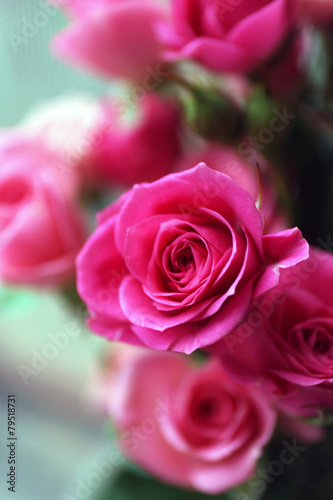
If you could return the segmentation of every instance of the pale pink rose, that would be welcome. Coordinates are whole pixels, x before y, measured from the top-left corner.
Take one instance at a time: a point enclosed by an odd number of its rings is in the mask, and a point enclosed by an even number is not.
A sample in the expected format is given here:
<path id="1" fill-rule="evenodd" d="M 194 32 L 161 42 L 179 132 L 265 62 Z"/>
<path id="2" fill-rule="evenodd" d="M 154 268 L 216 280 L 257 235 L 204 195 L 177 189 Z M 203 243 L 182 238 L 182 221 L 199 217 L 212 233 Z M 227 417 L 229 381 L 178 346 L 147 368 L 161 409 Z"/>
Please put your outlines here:
<path id="1" fill-rule="evenodd" d="M 324 403 L 333 408 L 333 383 L 333 294 L 331 285 L 333 278 L 333 255 L 313 248 L 310 253 L 310 258 L 288 270 L 282 272 L 279 285 L 262 297 L 255 303 L 246 320 L 232 333 L 211 349 L 220 354 L 224 368 L 238 381 L 242 383 L 260 381 L 266 389 L 281 397 L 281 405 L 297 408 L 299 413 L 315 411 L 317 402 Z"/>
<path id="2" fill-rule="evenodd" d="M 223 372 L 218 362 L 209 362 L 203 366 L 194 366 L 188 358 L 176 354 L 143 352 L 119 371 L 117 381 L 117 392 L 110 391 L 109 400 L 109 413 L 116 427 L 120 449 L 126 457 L 160 479 L 173 484 L 211 494 L 222 492 L 232 488 L 246 481 L 254 474 L 257 461 L 261 455 L 263 447 L 271 438 L 275 424 L 275 414 L 263 393 L 255 386 L 244 388 L 233 381 Z"/>
<path id="3" fill-rule="evenodd" d="M 315 25 L 323 26 L 333 24 L 333 0 L 298 0 L 301 14 L 312 21 Z"/>
<path id="4" fill-rule="evenodd" d="M 287 268 L 308 257 L 308 245 L 297 228 L 264 236 L 262 218 L 251 195 L 228 176 L 209 168 L 203 163 L 190 170 L 169 175 L 153 183 L 137 185 L 100 214 L 98 228 L 88 240 L 78 258 L 78 290 L 92 315 L 89 324 L 92 330 L 108 338 L 143 344 L 158 350 L 171 350 L 189 353 L 198 348 L 212 344 L 229 333 L 244 317 L 253 299 L 276 285 L 279 280 L 279 267 Z"/>
<path id="5" fill-rule="evenodd" d="M 240 73 L 252 71 L 273 55 L 280 47 L 294 26 L 296 19 L 296 8 L 294 0 L 265 0 L 247 1 L 241 0 L 233 2 L 226 0 L 172 0 L 173 24 L 160 27 L 159 34 L 164 43 L 168 45 L 169 49 L 165 56 L 167 60 L 193 59 L 214 70 L 221 72 L 233 72 Z"/>
<path id="6" fill-rule="evenodd" d="M 180 153 L 180 115 L 174 104 L 168 100 L 164 101 L 151 92 L 137 106 L 130 122 L 123 112 L 123 107 L 117 100 L 101 103 L 102 118 L 96 139 L 87 153 L 82 159 L 83 164 L 87 174 L 92 180 L 110 184 L 119 183 L 125 186 L 129 187 L 136 183 L 155 180 L 171 171 Z"/>
<path id="7" fill-rule="evenodd" d="M 159 64 L 162 49 L 162 45 L 155 34 L 155 24 L 166 19 L 166 10 L 163 4 L 149 0 L 100 0 L 96 2 L 69 2 L 67 8 L 72 18 L 72 24 L 56 35 L 52 42 L 52 49 L 57 56 L 74 65 L 96 73 L 108 79 L 115 77 L 138 81 L 144 78 L 147 73 L 147 69 L 155 69 Z"/>
<path id="8" fill-rule="evenodd" d="M 19 125 L 20 131 L 31 137 L 33 141 L 44 143 L 47 149 L 53 151 L 55 159 L 52 165 L 64 188 L 68 191 L 72 191 L 73 196 L 77 196 L 80 186 L 88 181 L 87 174 L 82 166 L 83 160 L 97 145 L 105 126 L 105 116 L 104 105 L 98 100 L 84 94 L 60 96 L 43 102 L 32 108 L 23 119 Z"/>
<path id="9" fill-rule="evenodd" d="M 103 356 L 98 358 L 92 368 L 87 385 L 83 393 L 83 399 L 86 404 L 87 409 L 94 413 L 107 415 L 110 394 L 113 398 L 118 391 L 118 385 L 117 381 L 119 372 L 127 365 L 131 363 L 136 357 L 141 356 L 146 349 L 141 348 L 127 344 L 119 343 L 108 343 L 106 348 L 103 353 Z"/>
<path id="10" fill-rule="evenodd" d="M 77 205 L 64 189 L 52 167 L 57 158 L 39 142 L 33 142 L 30 138 L 18 135 L 14 132 L 0 136 L 0 277 L 4 282 L 33 285 L 61 285 L 74 278 L 75 271 L 74 264 L 76 256 L 85 239 L 84 219 Z"/>
<path id="11" fill-rule="evenodd" d="M 61 8 L 72 18 L 83 18 L 91 16 L 95 12 L 103 9 L 113 3 L 119 2 L 119 4 L 122 0 L 65 0 L 49 0 L 49 3 L 53 4 Z"/>
<path id="12" fill-rule="evenodd" d="M 90 186 L 94 184 L 120 184 L 129 187 L 135 183 L 155 180 L 171 171 L 180 153 L 180 115 L 175 105 L 169 100 L 164 100 L 151 92 L 133 108 L 121 98 L 104 99 L 98 100 L 85 95 L 66 96 L 47 101 L 32 109 L 20 124 L 20 130 L 37 140 L 42 142 L 53 151 L 58 160 L 53 163 L 53 167 L 66 190 L 77 190 L 83 184 Z"/>
<path id="13" fill-rule="evenodd" d="M 264 232 L 267 234 L 287 229 L 290 225 L 287 216 L 278 206 L 278 196 L 274 189 L 274 177 L 273 172 L 265 159 L 258 152 L 256 160 L 257 165 L 249 162 L 245 156 L 240 155 L 237 151 L 230 147 L 223 146 L 213 143 L 207 143 L 205 146 L 187 154 L 178 163 L 176 168 L 179 172 L 190 168 L 201 161 L 205 163 L 215 170 L 219 171 L 228 175 L 252 196 L 253 200 L 259 205 L 259 210 L 262 216 L 264 224 Z"/>

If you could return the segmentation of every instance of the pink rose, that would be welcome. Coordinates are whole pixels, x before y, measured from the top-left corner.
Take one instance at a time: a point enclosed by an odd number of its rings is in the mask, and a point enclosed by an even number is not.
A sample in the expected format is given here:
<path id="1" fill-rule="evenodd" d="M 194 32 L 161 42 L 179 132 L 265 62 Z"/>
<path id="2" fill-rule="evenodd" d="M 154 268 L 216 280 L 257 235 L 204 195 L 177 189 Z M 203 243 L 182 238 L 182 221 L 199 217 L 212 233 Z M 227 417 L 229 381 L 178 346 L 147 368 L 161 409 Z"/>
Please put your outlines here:
<path id="1" fill-rule="evenodd" d="M 249 192 L 255 202 L 261 200 L 259 210 L 263 218 L 264 226 L 264 232 L 268 234 L 286 229 L 289 225 L 287 217 L 278 207 L 277 193 L 273 190 L 274 180 L 274 176 L 272 171 L 264 158 L 258 152 L 256 160 L 257 165 L 251 163 L 243 156 L 230 147 L 222 146 L 212 143 L 207 143 L 205 147 L 189 154 L 180 160 L 177 166 L 178 171 L 186 170 L 190 168 L 201 160 L 215 170 L 219 171 L 228 175 L 244 189 Z M 258 172 L 257 164 L 260 170 L 260 180 Z"/>
<path id="2" fill-rule="evenodd" d="M 53 169 L 51 164 L 58 159 L 38 141 L 33 142 L 30 138 L 17 136 L 15 132 L 0 137 L 0 277 L 4 282 L 34 285 L 61 285 L 74 277 L 74 263 L 76 255 L 84 241 L 85 235 L 83 218 L 75 202 L 64 189 Z"/>
<path id="3" fill-rule="evenodd" d="M 333 407 L 333 391 L 328 389 L 333 386 L 333 294 L 331 285 L 333 278 L 333 255 L 313 248 L 310 253 L 310 258 L 288 270 L 282 272 L 279 285 L 258 300 L 244 322 L 233 332 L 215 346 L 215 353 L 221 353 L 223 365 L 238 381 L 243 383 L 261 380 L 266 388 L 282 397 L 281 401 L 284 405 L 297 406 L 304 409 L 314 407 L 317 399 L 328 404 L 331 397 L 330 407 Z M 311 388 L 317 388 L 317 390 L 306 391 Z"/>
<path id="4" fill-rule="evenodd" d="M 167 176 L 153 183 L 137 185 L 100 215 L 98 228 L 89 239 L 78 258 L 78 290 L 92 316 L 89 323 L 92 330 L 108 338 L 143 344 L 155 349 L 180 351 L 189 353 L 200 347 L 212 344 L 226 335 L 242 320 L 252 300 L 278 283 L 280 267 L 290 267 L 308 256 L 308 245 L 297 228 L 282 232 L 264 236 L 262 218 L 255 205 L 253 198 L 229 177 L 202 164 L 190 170 Z"/>
<path id="5" fill-rule="evenodd" d="M 297 418 L 297 416 L 280 411 L 279 416 L 279 425 L 287 434 L 303 443 L 311 445 L 317 443 L 321 441 L 326 437 L 326 433 L 324 428 L 318 425 L 314 425 L 311 421 L 307 421 L 306 419 L 301 419 Z"/>
<path id="6" fill-rule="evenodd" d="M 275 53 L 279 48 L 295 24 L 296 12 L 294 0 L 257 0 L 252 2 L 239 0 L 232 2 L 225 0 L 173 0 L 173 26 L 167 26 L 160 28 L 160 37 L 170 47 L 165 57 L 170 60 L 187 59 L 193 59 L 214 70 L 221 72 L 234 72 L 239 73 L 252 71 Z"/>
<path id="7" fill-rule="evenodd" d="M 144 352 L 120 369 L 117 380 L 117 391 L 111 391 L 109 397 L 109 413 L 113 420 L 117 429 L 119 446 L 126 457 L 164 481 L 212 494 L 228 490 L 249 479 L 255 471 L 256 463 L 262 452 L 263 447 L 271 437 L 275 426 L 275 415 L 263 393 L 255 386 L 243 388 L 227 377 L 218 363 L 213 361 L 201 367 L 192 366 L 188 358 L 173 354 Z"/>
<path id="8" fill-rule="evenodd" d="M 293 393 L 279 396 L 277 408 L 285 415 L 294 419 L 300 417 L 303 419 L 308 418 L 325 417 L 325 409 L 332 413 L 333 411 L 333 383 L 324 383 L 316 386 L 298 386 Z"/>
<path id="9" fill-rule="evenodd" d="M 295 99 L 298 94 L 302 89 L 305 83 L 306 78 L 309 71 L 310 63 L 313 54 L 314 40 L 314 31 L 307 26 L 294 33 L 289 42 L 274 60 L 261 69 L 261 76 L 270 92 L 274 95 L 285 101 Z"/>
<path id="10" fill-rule="evenodd" d="M 298 0 L 300 8 L 301 14 L 310 19 L 313 23 L 317 25 L 322 26 L 333 24 L 333 0 Z"/>
<path id="11" fill-rule="evenodd" d="M 73 19 L 78 18 L 85 18 L 91 16 L 95 12 L 104 9 L 112 3 L 120 2 L 123 0 L 84 0 L 84 2 L 81 0 L 49 0 L 50 3 L 56 5 L 59 7 L 63 8 L 66 13 Z"/>
<path id="12" fill-rule="evenodd" d="M 53 39 L 52 48 L 56 55 L 70 63 L 94 72 L 108 79 L 116 77 L 138 81 L 147 74 L 147 69 L 154 69 L 159 62 L 162 49 L 162 45 L 155 34 L 154 28 L 156 23 L 166 19 L 166 10 L 162 4 L 148 0 L 104 0 L 81 2 L 69 0 L 67 10 L 73 18 L 73 23 L 62 31 Z"/>
<path id="13" fill-rule="evenodd" d="M 34 108 L 25 118 L 19 128 L 35 140 L 41 141 L 53 151 L 58 160 L 53 162 L 54 169 L 66 189 L 77 188 L 83 183 L 89 186 L 97 183 L 110 184 L 119 183 L 129 187 L 138 182 L 155 180 L 171 171 L 180 153 L 180 115 L 175 105 L 169 100 L 164 100 L 151 92 L 132 109 L 130 103 L 121 98 L 97 100 L 85 95 L 74 95 L 50 100 Z"/>
<path id="14" fill-rule="evenodd" d="M 135 119 L 128 123 L 121 112 L 122 107 L 115 102 L 101 104 L 102 113 L 104 126 L 100 128 L 99 133 L 88 153 L 82 158 L 86 170 L 91 179 L 101 182 L 114 183 L 116 182 L 129 187 L 135 183 L 155 180 L 170 172 L 180 152 L 180 116 L 175 106 L 169 101 L 164 101 L 151 92 L 137 106 Z"/>
<path id="15" fill-rule="evenodd" d="M 100 101 L 84 94 L 75 94 L 47 100 L 32 108 L 19 125 L 19 129 L 25 134 L 30 136 L 32 141 L 43 143 L 48 150 L 52 151 L 54 158 L 52 166 L 66 191 L 71 191 L 75 197 L 82 183 L 88 181 L 86 173 L 82 167 L 83 160 L 96 146 L 105 125 L 104 107 Z"/>

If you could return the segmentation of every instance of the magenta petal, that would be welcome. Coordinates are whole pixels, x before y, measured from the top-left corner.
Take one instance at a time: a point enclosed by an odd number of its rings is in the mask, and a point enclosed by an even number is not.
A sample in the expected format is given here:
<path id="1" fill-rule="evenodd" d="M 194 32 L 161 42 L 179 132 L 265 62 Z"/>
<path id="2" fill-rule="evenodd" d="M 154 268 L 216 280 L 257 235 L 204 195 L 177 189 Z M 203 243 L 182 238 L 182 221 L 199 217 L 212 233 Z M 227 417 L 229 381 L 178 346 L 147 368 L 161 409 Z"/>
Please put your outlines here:
<path id="1" fill-rule="evenodd" d="M 263 224 L 261 216 L 256 207 L 253 199 L 249 193 L 238 185 L 231 177 L 208 167 L 203 163 L 199 163 L 195 168 L 183 172 L 179 174 L 181 179 L 194 184 L 193 192 L 197 197 L 193 199 L 198 203 L 204 201 L 204 209 L 215 211 L 227 219 L 230 224 L 238 226 L 240 221 L 247 229 L 259 251 L 261 251 L 262 245 Z"/>
<path id="2" fill-rule="evenodd" d="M 259 459 L 261 452 L 260 448 L 256 449 L 250 448 L 239 456 L 236 454 L 224 460 L 222 466 L 217 463 L 216 465 L 210 463 L 205 467 L 192 468 L 190 479 L 190 485 L 196 490 L 203 491 L 208 494 L 214 495 L 219 493 L 219 492 L 228 490 L 251 478 L 255 470 L 256 461 Z"/>
<path id="3" fill-rule="evenodd" d="M 152 254 L 156 236 L 162 224 L 170 220 L 170 215 L 156 215 L 140 222 L 127 230 L 125 248 L 124 252 L 127 266 L 131 274 L 142 283 L 147 283 L 148 265 Z"/>
<path id="4" fill-rule="evenodd" d="M 226 35 L 225 39 L 251 53 L 256 57 L 258 61 L 265 58 L 273 52 L 279 45 L 284 38 L 289 29 L 291 24 L 294 19 L 291 13 L 291 0 L 276 0 L 270 2 L 264 7 L 241 21 Z"/>
<path id="5" fill-rule="evenodd" d="M 333 255 L 329 252 L 321 250 L 317 248 L 310 248 L 310 254 L 309 259 L 302 262 L 288 271 L 285 271 L 282 276 L 282 283 L 285 282 L 287 287 L 295 274 L 297 282 L 301 281 L 303 287 L 319 299 L 325 304 L 333 306 L 333 287 L 330 285 L 333 281 Z"/>
<path id="6" fill-rule="evenodd" d="M 165 59 L 171 61 L 192 58 L 198 61 L 216 71 L 225 72 L 247 72 L 253 69 L 257 62 L 256 58 L 252 56 L 245 50 L 241 47 L 239 47 L 232 43 L 224 40 L 217 40 L 206 37 L 198 37 L 188 43 L 180 49 L 176 51 L 166 51 L 164 55 Z"/>
<path id="7" fill-rule="evenodd" d="M 327 380 L 319 379 L 318 378 L 308 375 L 310 376 L 300 373 L 295 373 L 290 371 L 284 370 L 272 370 L 272 374 L 273 373 L 286 380 L 294 384 L 306 387 L 309 386 L 314 386 L 322 384 L 322 383 Z M 331 380 L 327 381 L 331 382 Z"/>
<path id="8" fill-rule="evenodd" d="M 263 224 L 260 214 L 256 208 L 253 198 L 232 179 L 224 174 L 213 170 L 202 163 L 188 171 L 169 175 L 150 184 L 142 184 L 134 186 L 132 194 L 126 202 L 120 213 L 116 230 L 116 243 L 120 253 L 124 252 L 127 229 L 155 215 L 162 214 L 170 214 L 170 218 L 177 219 L 176 214 L 180 215 L 181 220 L 188 218 L 192 220 L 200 214 L 203 206 L 224 216 L 232 224 L 238 224 L 240 220 L 251 235 L 257 247 L 261 252 L 262 242 Z"/>
<path id="9" fill-rule="evenodd" d="M 144 328 L 137 326 L 133 326 L 133 330 L 144 343 L 149 347 L 159 350 L 172 350 L 178 352 L 182 352 L 189 354 L 198 349 L 213 344 L 229 333 L 237 326 L 245 315 L 250 305 L 252 286 L 249 284 L 237 293 L 237 295 L 231 298 L 213 318 L 207 321 L 197 322 L 192 322 L 165 330 L 162 335 L 157 335 L 155 330 L 148 328 Z"/>
<path id="10" fill-rule="evenodd" d="M 193 320 L 201 311 L 207 307 L 207 302 L 202 302 L 193 306 L 169 314 L 166 312 L 158 310 L 154 305 L 153 301 L 144 292 L 142 285 L 132 277 L 128 276 L 123 281 L 119 290 L 119 299 L 122 310 L 131 323 L 135 325 L 163 332 L 168 329 Z"/>
<path id="11" fill-rule="evenodd" d="M 77 258 L 77 288 L 80 295 L 87 304 L 90 311 L 96 314 L 105 316 L 107 318 L 115 318 L 123 321 L 125 317 L 120 308 L 118 294 L 119 287 L 123 279 L 128 273 L 127 269 L 123 260 L 117 251 L 114 241 L 115 218 L 111 219 L 98 228 L 93 235 L 86 243 Z"/>
<path id="12" fill-rule="evenodd" d="M 176 174 L 171 174 L 163 178 L 150 184 L 144 183 L 134 186 L 129 197 L 121 211 L 118 218 L 115 237 L 117 247 L 121 253 L 125 253 L 125 246 L 128 228 L 130 228 L 157 215 L 172 214 L 181 214 L 180 220 L 184 219 L 181 211 L 182 201 L 190 203 L 193 201 L 193 195 L 190 191 L 191 187 L 185 182 L 181 181 Z"/>
<path id="13" fill-rule="evenodd" d="M 280 268 L 289 268 L 308 258 L 309 254 L 309 245 L 298 228 L 294 228 L 292 229 L 264 236 L 263 241 L 264 253 L 267 260 L 271 262 L 267 267 L 264 273 L 256 287 L 255 292 L 255 297 L 257 297 L 279 283 Z"/>
<path id="14" fill-rule="evenodd" d="M 135 334 L 128 323 L 116 322 L 108 321 L 103 318 L 102 320 L 93 317 L 87 320 L 87 324 L 90 329 L 95 333 L 109 340 L 112 340 L 118 342 L 124 342 L 135 345 L 141 346 L 145 346 L 139 338 Z"/>

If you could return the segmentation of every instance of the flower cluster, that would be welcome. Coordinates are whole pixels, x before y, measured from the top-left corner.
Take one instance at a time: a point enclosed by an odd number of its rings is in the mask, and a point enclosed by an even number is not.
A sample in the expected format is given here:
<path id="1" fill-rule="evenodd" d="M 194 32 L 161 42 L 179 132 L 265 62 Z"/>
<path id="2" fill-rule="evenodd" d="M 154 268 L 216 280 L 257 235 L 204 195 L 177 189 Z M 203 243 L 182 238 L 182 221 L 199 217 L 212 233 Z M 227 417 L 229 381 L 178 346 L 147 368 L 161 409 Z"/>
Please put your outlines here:
<path id="1" fill-rule="evenodd" d="M 324 435 L 313 423 L 333 410 L 333 259 L 330 242 L 323 251 L 315 246 L 325 235 L 318 224 L 313 199 L 318 184 L 313 169 L 324 147 L 317 137 L 332 130 L 326 113 L 319 114 L 333 81 L 329 72 L 321 71 L 321 83 L 313 75 L 322 62 L 320 36 L 332 44 L 333 3 L 327 0 L 172 0 L 168 2 L 133 0 L 68 0 L 62 7 L 70 22 L 51 42 L 53 52 L 68 63 L 119 84 L 122 90 L 96 100 L 88 96 L 71 96 L 44 105 L 27 116 L 20 125 L 0 136 L 0 278 L 7 283 L 62 286 L 72 283 L 76 258 L 76 287 L 89 312 L 88 327 L 107 340 L 124 343 L 107 347 L 108 359 L 99 375 L 100 405 L 117 430 L 119 445 L 125 456 L 163 481 L 210 494 L 222 493 L 250 479 L 279 422 L 306 441 Z M 98 211 L 95 228 L 85 214 Z"/>

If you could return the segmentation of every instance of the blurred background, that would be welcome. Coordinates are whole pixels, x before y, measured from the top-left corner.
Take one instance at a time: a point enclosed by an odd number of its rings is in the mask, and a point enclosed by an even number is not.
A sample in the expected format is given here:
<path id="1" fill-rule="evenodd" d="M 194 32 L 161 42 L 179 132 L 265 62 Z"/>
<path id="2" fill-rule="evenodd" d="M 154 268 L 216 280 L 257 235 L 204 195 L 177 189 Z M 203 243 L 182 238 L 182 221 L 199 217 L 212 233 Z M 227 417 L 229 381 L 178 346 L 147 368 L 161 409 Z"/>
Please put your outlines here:
<path id="1" fill-rule="evenodd" d="M 102 420 L 89 412 L 82 398 L 82 392 L 100 345 L 102 341 L 82 330 L 82 319 L 64 310 L 65 304 L 57 294 L 47 293 L 39 294 L 26 290 L 12 290 L 0 287 L 0 500 L 14 497 L 18 500 L 59 500 L 65 492 L 74 494 L 73 485 L 85 458 L 91 461 L 91 456 L 102 446 L 104 425 Z M 50 37 L 67 22 L 58 9 L 45 10 L 45 2 L 41 0 L 2 0 L 0 6 L 0 126 L 4 127 L 14 125 L 32 108 L 41 101 L 56 96 L 80 91 L 99 96 L 106 87 L 99 81 L 76 72 L 57 61 L 50 54 L 48 48 Z M 54 358 L 47 361 L 47 365 L 28 379 L 26 386 L 20 374 L 20 367 L 32 367 L 34 356 L 38 356 L 50 341 L 48 334 L 62 333 L 68 322 L 73 320 L 81 330 L 79 335 L 70 339 L 65 349 L 60 349 Z M 15 394 L 17 399 L 17 490 L 14 495 L 7 490 L 5 475 L 8 471 L 6 443 L 7 425 L 7 394 Z M 15 47 L 15 35 L 22 37 L 23 42 Z M 47 23 L 44 16 L 37 17 L 40 12 L 46 13 Z"/>

